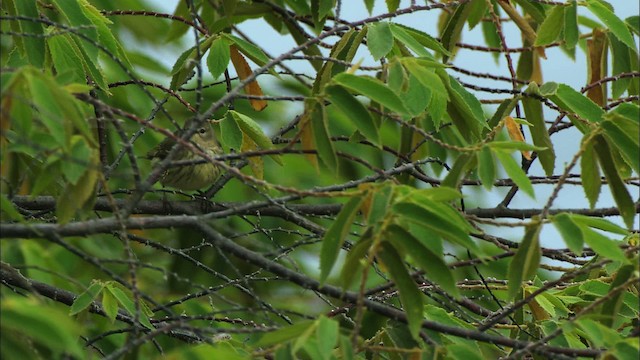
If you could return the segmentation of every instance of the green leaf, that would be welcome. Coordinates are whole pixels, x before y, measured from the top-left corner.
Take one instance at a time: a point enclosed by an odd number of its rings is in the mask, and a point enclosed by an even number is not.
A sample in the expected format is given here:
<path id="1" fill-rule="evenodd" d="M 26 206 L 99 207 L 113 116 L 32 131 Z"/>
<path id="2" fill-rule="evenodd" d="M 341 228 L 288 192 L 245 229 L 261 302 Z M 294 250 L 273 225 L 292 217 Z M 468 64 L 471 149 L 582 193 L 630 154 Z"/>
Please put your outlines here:
<path id="1" fill-rule="evenodd" d="M 590 208 L 594 208 L 599 196 L 601 189 L 601 177 L 597 161 L 597 157 L 592 144 L 583 144 L 585 150 L 582 155 L 580 165 L 581 172 L 580 174 L 584 192 L 590 204 Z"/>
<path id="2" fill-rule="evenodd" d="M 609 327 L 613 327 L 616 319 L 619 315 L 619 313 L 623 300 L 625 291 L 621 291 L 610 296 L 609 300 L 606 300 L 602 307 L 601 313 L 605 316 L 603 320 L 603 324 Z M 609 294 L 612 294 L 612 290 L 620 286 L 629 280 L 635 271 L 635 266 L 632 264 L 628 264 L 620 267 L 616 274 L 614 279 L 611 283 L 609 289 Z"/>
<path id="3" fill-rule="evenodd" d="M 473 159 L 473 156 L 469 153 L 461 153 L 455 161 L 449 172 L 443 181 L 442 180 L 441 186 L 457 189 L 459 183 L 466 174 L 468 170 L 469 165 Z"/>
<path id="4" fill-rule="evenodd" d="M 297 338 L 302 334 L 307 332 L 311 329 L 315 329 L 317 325 L 316 321 L 309 320 L 305 321 L 302 321 L 289 326 L 282 327 L 275 331 L 263 334 L 255 344 L 253 344 L 256 348 L 263 347 L 269 347 L 276 344 L 281 344 Z"/>
<path id="5" fill-rule="evenodd" d="M 539 27 L 537 31 L 537 36 L 535 41 L 534 46 L 542 46 L 547 45 L 555 41 L 559 36 L 563 27 L 565 6 L 553 6 L 547 15 L 543 23 Z"/>
<path id="6" fill-rule="evenodd" d="M 481 134 L 481 129 L 488 127 L 484 117 L 484 113 L 480 101 L 474 95 L 469 92 L 454 78 L 441 69 L 435 71 L 440 77 L 448 91 L 450 101 L 448 106 L 449 114 L 456 127 L 469 142 L 472 139 L 479 139 Z"/>
<path id="7" fill-rule="evenodd" d="M 193 70 L 197 61 L 199 61 L 198 55 L 203 56 L 211 46 L 212 42 L 218 37 L 210 36 L 199 44 L 199 52 L 195 46 L 191 47 L 179 56 L 171 70 L 172 78 L 170 86 L 170 90 L 176 90 L 186 82 L 192 75 Z"/>
<path id="8" fill-rule="evenodd" d="M 83 34 L 97 43 L 100 43 L 95 25 L 91 21 L 85 14 L 81 6 L 81 1 L 72 1 L 54 0 L 52 1 L 56 6 L 56 7 L 67 20 L 70 26 L 79 28 L 76 31 Z M 89 55 L 89 62 L 96 63 L 98 54 L 98 48 L 86 41 L 82 40 L 83 41 L 78 43 L 79 47 Z"/>
<path id="9" fill-rule="evenodd" d="M 625 23 L 629 26 L 636 35 L 640 36 L 640 16 L 636 15 L 635 15 L 628 17 L 625 19 Z"/>
<path id="10" fill-rule="evenodd" d="M 565 243 L 571 251 L 575 254 L 580 255 L 583 251 L 584 241 L 582 232 L 579 226 L 575 223 L 570 215 L 565 213 L 561 213 L 556 215 L 552 217 L 553 224 L 560 233 Z"/>
<path id="11" fill-rule="evenodd" d="M 623 252 L 619 246 L 619 242 L 614 241 L 599 233 L 585 226 L 581 226 L 580 228 L 582 232 L 584 241 L 589 247 L 598 254 L 606 258 L 617 261 L 628 262 Z"/>
<path id="12" fill-rule="evenodd" d="M 57 307 L 51 306 L 32 298 L 5 297 L 1 303 L 3 335 L 5 331 L 23 336 L 31 343 L 42 344 L 54 354 L 53 358 L 64 358 L 63 354 L 80 359 L 84 358 L 88 355 L 83 351 L 78 339 L 82 332 L 79 326 L 70 318 L 66 312 Z"/>
<path id="13" fill-rule="evenodd" d="M 579 31 L 577 19 L 577 2 L 573 0 L 565 7 L 564 16 L 564 37 L 565 45 L 567 49 L 574 49 L 579 39 Z"/>
<path id="14" fill-rule="evenodd" d="M 433 96 L 438 96 L 443 97 L 445 102 L 448 100 L 447 90 L 439 76 L 436 75 L 434 71 L 428 68 L 428 67 L 431 62 L 413 58 L 404 58 L 400 61 L 404 67 L 419 80 L 421 84 L 430 90 Z"/>
<path id="15" fill-rule="evenodd" d="M 476 153 L 478 161 L 478 175 L 485 189 L 490 190 L 493 186 L 496 176 L 495 161 L 491 151 L 488 147 L 484 146 Z"/>
<path id="16" fill-rule="evenodd" d="M 102 291 L 104 287 L 103 283 L 96 281 L 94 281 L 87 289 L 76 298 L 70 308 L 69 315 L 74 315 L 79 313 L 90 306 L 97 297 Z"/>
<path id="17" fill-rule="evenodd" d="M 478 247 L 471 239 L 466 231 L 466 228 L 461 226 L 443 215 L 439 213 L 435 213 L 417 204 L 409 202 L 400 202 L 393 206 L 395 212 L 403 218 L 434 232 L 445 239 L 457 244 L 475 253 L 478 253 Z"/>
<path id="18" fill-rule="evenodd" d="M 532 124 L 530 130 L 533 142 L 536 146 L 546 148 L 545 150 L 538 151 L 538 157 L 543 168 L 547 176 L 552 176 L 554 169 L 556 156 L 544 119 L 542 104 L 539 100 L 526 96 L 528 97 L 523 97 L 522 102 L 527 120 Z M 534 81 L 525 92 L 527 94 L 540 94 L 537 85 Z"/>
<path id="19" fill-rule="evenodd" d="M 639 132 L 640 134 L 640 127 L 636 126 L 639 125 L 622 117 L 620 117 L 614 121 L 608 120 L 601 122 L 601 125 L 604 130 L 604 134 L 608 139 L 610 144 L 613 144 L 619 151 L 623 158 L 631 167 L 635 172 L 640 174 L 640 147 L 638 137 Z"/>
<path id="20" fill-rule="evenodd" d="M 354 196 L 345 204 L 336 218 L 324 235 L 322 242 L 322 247 L 320 257 L 321 282 L 325 281 L 330 273 L 337 258 L 341 247 L 350 231 L 351 227 L 364 199 L 362 196 Z"/>
<path id="21" fill-rule="evenodd" d="M 625 229 L 607 220 L 602 218 L 598 218 L 579 214 L 571 214 L 570 217 L 578 224 L 583 225 L 594 228 L 613 233 L 623 235 L 628 235 L 629 232 Z"/>
<path id="22" fill-rule="evenodd" d="M 393 35 L 389 23 L 384 21 L 367 25 L 367 46 L 375 61 L 387 55 L 393 46 Z"/>
<path id="23" fill-rule="evenodd" d="M 225 33 L 221 35 L 228 40 L 236 45 L 240 51 L 259 66 L 263 66 L 270 61 L 269 57 L 258 47 L 242 39 L 232 35 Z"/>
<path id="24" fill-rule="evenodd" d="M 80 83 L 86 82 L 86 76 L 84 70 L 83 59 L 70 35 L 66 34 L 47 37 L 47 43 L 53 64 L 56 69 L 58 79 L 60 79 L 62 84 L 66 84 L 75 82 Z M 46 31 L 50 34 L 52 31 Z"/>
<path id="25" fill-rule="evenodd" d="M 342 87 L 338 86 L 327 86 L 325 91 L 329 99 L 334 106 L 335 104 L 357 128 L 365 138 L 380 147 L 381 145 L 378 127 L 364 105 L 357 99 Z"/>
<path id="26" fill-rule="evenodd" d="M 43 25 L 35 21 L 11 21 L 11 27 L 17 33 L 33 34 L 35 36 L 21 36 L 15 35 L 14 40 L 22 54 L 27 58 L 30 64 L 37 68 L 42 68 L 45 60 L 45 42 L 43 37 L 37 35 L 44 35 Z M 8 6 L 2 8 L 7 9 L 11 15 L 17 15 L 24 16 L 35 19 L 39 18 L 39 13 L 36 0 L 12 0 Z"/>
<path id="27" fill-rule="evenodd" d="M 218 78 L 227 68 L 230 60 L 230 52 L 229 48 L 230 44 L 225 38 L 217 37 L 212 43 L 207 60 L 207 65 L 210 72 L 214 80 Z"/>
<path id="28" fill-rule="evenodd" d="M 524 151 L 528 150 L 537 151 L 544 150 L 547 148 L 543 148 L 519 141 L 494 141 L 487 143 L 488 147 L 497 151 L 500 150 L 513 150 Z"/>
<path id="29" fill-rule="evenodd" d="M 614 76 L 624 73 L 633 72 L 631 63 L 630 50 L 627 46 L 610 33 L 609 32 L 608 36 L 612 59 L 611 61 L 612 67 L 611 75 Z M 619 98 L 628 88 L 632 80 L 629 78 L 619 78 L 612 82 L 612 98 Z"/>
<path id="30" fill-rule="evenodd" d="M 453 53 L 455 48 L 455 45 L 460 38 L 464 24 L 473 7 L 466 3 L 457 7 L 452 15 L 451 14 L 441 36 L 441 40 L 444 47 L 448 52 Z M 445 55 L 442 62 L 447 63 L 449 60 L 449 56 Z"/>
<path id="31" fill-rule="evenodd" d="M 541 95 L 548 97 L 562 108 L 592 122 L 600 122 L 605 112 L 596 104 L 591 100 L 568 85 L 549 82 L 539 88 Z"/>
<path id="32" fill-rule="evenodd" d="M 118 313 L 119 306 L 118 305 L 118 301 L 113 294 L 109 291 L 102 291 L 102 307 L 105 314 L 108 319 L 113 323 L 115 320 Z"/>
<path id="33" fill-rule="evenodd" d="M 385 0 L 385 2 L 387 6 L 388 12 L 392 13 L 393 12 L 394 12 L 399 8 L 400 0 Z"/>
<path id="34" fill-rule="evenodd" d="M 231 112 L 226 112 L 225 119 L 220 122 L 220 131 L 221 139 L 224 145 L 230 149 L 233 149 L 238 152 L 241 148 L 243 138 L 243 134 L 238 125 L 235 118 Z"/>
<path id="35" fill-rule="evenodd" d="M 269 137 L 265 134 L 259 124 L 247 116 L 237 111 L 232 110 L 229 111 L 235 120 L 242 133 L 248 136 L 252 140 L 260 147 L 263 149 L 273 149 L 274 147 L 272 142 Z M 270 155 L 271 158 L 279 164 L 282 165 L 282 161 L 279 155 Z"/>
<path id="36" fill-rule="evenodd" d="M 587 8 L 602 21 L 609 30 L 621 41 L 627 45 L 631 49 L 637 50 L 636 44 L 631 33 L 625 23 L 620 19 L 608 8 L 604 4 L 597 0 L 587 0 Z"/>
<path id="37" fill-rule="evenodd" d="M 358 76 L 346 73 L 341 73 L 332 78 L 334 82 L 363 95 L 397 113 L 402 114 L 406 114 L 407 110 L 404 106 L 400 98 L 382 82 L 374 78 L 366 76 Z"/>
<path id="38" fill-rule="evenodd" d="M 390 274 L 399 291 L 400 301 L 407 316 L 409 330 L 414 339 L 418 340 L 423 318 L 423 310 L 422 293 L 419 289 L 416 283 L 409 273 L 396 249 L 389 242 L 382 242 L 380 251 L 376 254 L 383 262 Z"/>
<path id="39" fill-rule="evenodd" d="M 397 28 L 395 29 L 401 28 L 407 34 L 408 34 L 416 40 L 423 46 L 427 48 L 431 49 L 444 55 L 450 55 L 451 53 L 445 49 L 441 42 L 428 34 L 424 32 L 411 27 L 406 26 L 402 24 L 392 24 Z M 433 58 L 430 53 L 426 53 L 425 57 L 431 59 Z M 402 32 L 398 32 L 399 36 L 403 36 Z M 411 46 L 416 46 L 412 41 Z"/>
<path id="40" fill-rule="evenodd" d="M 539 241 L 539 236 L 542 226 L 539 222 L 526 228 L 524 237 L 516 253 L 510 263 L 508 273 L 508 295 L 510 299 L 514 298 L 520 289 L 522 282 L 527 279 L 532 278 L 537 272 L 541 259 L 542 253 Z"/>
<path id="41" fill-rule="evenodd" d="M 626 185 L 622 180 L 613 159 L 608 143 L 601 135 L 595 138 L 595 151 L 602 169 L 609 185 L 614 199 L 620 211 L 620 213 L 624 221 L 628 228 L 632 228 L 635 216 L 635 207 L 632 199 L 626 187 Z"/>
<path id="42" fill-rule="evenodd" d="M 346 289 L 352 285 L 356 277 L 363 265 L 363 261 L 368 253 L 373 241 L 373 239 L 365 234 L 350 250 L 347 254 L 344 264 L 341 270 L 340 278 L 343 289 Z"/>
<path id="43" fill-rule="evenodd" d="M 129 296 L 121 289 L 114 284 L 111 283 L 106 285 L 106 289 L 115 297 L 120 305 L 132 316 L 138 315 L 138 321 L 145 327 L 150 330 L 155 330 L 155 328 L 150 322 L 144 311 L 141 310 L 137 312 L 133 299 Z"/>
<path id="44" fill-rule="evenodd" d="M 25 221 L 22 215 L 15 207 L 11 201 L 7 198 L 7 194 L 0 194 L 0 212 L 4 215 L 8 216 L 8 219 L 15 220 L 21 222 Z"/>
<path id="45" fill-rule="evenodd" d="M 455 278 L 443 258 L 442 254 L 437 254 L 433 252 L 425 246 L 408 231 L 397 225 L 393 224 L 387 228 L 387 235 L 385 239 L 393 244 L 394 247 L 402 250 L 402 253 L 408 254 L 411 258 L 425 273 L 426 277 L 438 285 L 444 290 L 456 298 L 461 296 L 457 287 Z"/>
<path id="46" fill-rule="evenodd" d="M 485 14 L 487 10 L 487 2 L 484 0 L 471 0 L 469 5 L 471 8 L 469 11 L 468 22 L 470 30 L 474 28 L 483 19 Z"/>
<path id="47" fill-rule="evenodd" d="M 333 350 L 338 342 L 338 338 L 340 334 L 340 327 L 338 322 L 332 319 L 328 319 L 328 318 L 324 316 L 320 316 L 317 322 L 316 338 L 318 345 L 320 353 L 325 354 L 330 354 Z"/>
<path id="48" fill-rule="evenodd" d="M 529 179 L 524 171 L 520 167 L 512 157 L 510 153 L 500 150 L 494 150 L 493 152 L 503 166 L 508 176 L 513 180 L 516 185 L 528 195 L 532 198 L 536 198 L 535 197 L 534 189 Z"/>
<path id="49" fill-rule="evenodd" d="M 328 121 L 325 107 L 322 103 L 315 101 L 310 101 L 311 105 L 311 109 L 309 110 L 311 113 L 311 126 L 313 130 L 313 135 L 318 156 L 324 165 L 334 173 L 337 173 L 338 166 L 338 162 L 334 146 L 329 136 Z"/>
<path id="50" fill-rule="evenodd" d="M 418 40 L 412 36 L 402 27 L 396 24 L 390 23 L 390 29 L 394 38 L 399 42 L 404 45 L 418 55 L 418 56 L 423 57 L 431 58 L 433 57 L 424 47 Z"/>

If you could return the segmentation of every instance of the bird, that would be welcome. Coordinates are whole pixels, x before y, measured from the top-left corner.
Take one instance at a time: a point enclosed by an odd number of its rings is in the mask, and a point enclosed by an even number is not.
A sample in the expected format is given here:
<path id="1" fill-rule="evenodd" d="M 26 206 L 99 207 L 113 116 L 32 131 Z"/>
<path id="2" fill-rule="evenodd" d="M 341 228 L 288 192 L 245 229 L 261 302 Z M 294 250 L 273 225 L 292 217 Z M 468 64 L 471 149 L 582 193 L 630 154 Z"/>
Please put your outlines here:
<path id="1" fill-rule="evenodd" d="M 222 172 L 220 167 L 210 162 L 193 164 L 178 166 L 172 166 L 166 169 L 161 176 L 160 182 L 163 186 L 167 186 L 186 191 L 200 190 L 209 185 L 212 185 Z M 223 152 L 215 137 L 214 131 L 210 124 L 206 123 L 203 127 L 198 128 L 197 132 L 191 137 L 190 142 L 209 156 L 212 157 Z M 171 138 L 166 138 L 147 153 L 146 158 L 157 162 L 166 158 L 176 142 Z M 195 161 L 203 158 L 184 146 L 181 145 L 171 160 L 177 161 Z M 177 136 L 181 136 L 182 132 L 178 132 Z"/>

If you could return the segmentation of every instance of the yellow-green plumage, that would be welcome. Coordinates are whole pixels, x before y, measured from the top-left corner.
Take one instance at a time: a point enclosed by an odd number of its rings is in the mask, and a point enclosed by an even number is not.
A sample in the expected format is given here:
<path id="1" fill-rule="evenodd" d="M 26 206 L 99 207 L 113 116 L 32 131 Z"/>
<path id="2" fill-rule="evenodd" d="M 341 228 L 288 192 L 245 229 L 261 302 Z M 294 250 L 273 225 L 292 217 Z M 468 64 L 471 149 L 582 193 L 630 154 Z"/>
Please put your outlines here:
<path id="1" fill-rule="evenodd" d="M 199 190 L 212 185 L 221 173 L 221 169 L 217 166 L 209 162 L 200 164 L 169 167 L 162 175 L 159 182 L 164 186 L 168 186 L 187 191 Z M 213 130 L 207 123 L 204 127 L 199 129 L 191 138 L 191 142 L 196 145 L 210 156 L 214 156 L 221 153 L 221 149 L 218 147 Z M 147 158 L 152 159 L 165 159 L 175 142 L 171 139 L 167 138 L 159 144 L 147 154 Z M 172 160 L 178 161 L 185 160 L 197 160 L 202 158 L 185 147 L 180 147 Z"/>

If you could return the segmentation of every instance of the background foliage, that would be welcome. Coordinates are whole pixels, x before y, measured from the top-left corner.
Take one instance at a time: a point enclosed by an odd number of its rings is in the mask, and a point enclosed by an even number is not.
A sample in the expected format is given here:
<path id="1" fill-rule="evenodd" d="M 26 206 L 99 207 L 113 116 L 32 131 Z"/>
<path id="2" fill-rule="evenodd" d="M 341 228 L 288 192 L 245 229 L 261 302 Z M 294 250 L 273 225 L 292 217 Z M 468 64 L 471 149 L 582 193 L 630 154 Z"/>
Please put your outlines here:
<path id="1" fill-rule="evenodd" d="M 372 14 L 374 0 L 363 1 L 371 16 L 348 22 L 342 16 L 343 2 L 332 0 L 180 0 L 172 14 L 159 12 L 143 0 L 117 1 L 6 0 L 2 2 L 1 188 L 2 226 L 1 355 L 7 358 L 306 358 L 310 359 L 399 358 L 451 359 L 596 357 L 630 359 L 638 358 L 638 246 L 639 126 L 638 13 L 622 19 L 606 1 L 486 0 L 384 2 L 385 12 Z M 200 158 L 224 168 L 224 175 L 210 188 L 191 194 L 154 184 L 172 161 L 150 163 L 143 155 L 167 136 L 203 155 L 187 141 L 203 122 L 212 119 L 225 154 Z M 544 78 L 543 64 L 566 62 L 586 58 L 584 88 Z M 256 41 L 236 26 L 249 20 L 265 22 L 283 37 Z M 436 33 L 403 24 L 403 18 L 419 13 L 439 19 Z M 490 52 L 497 62 L 487 69 L 458 65 L 462 51 L 467 57 Z M 285 39 L 295 44 L 287 53 L 271 54 L 272 45 Z M 465 43 L 465 35 L 474 28 L 481 29 L 485 43 Z"/>

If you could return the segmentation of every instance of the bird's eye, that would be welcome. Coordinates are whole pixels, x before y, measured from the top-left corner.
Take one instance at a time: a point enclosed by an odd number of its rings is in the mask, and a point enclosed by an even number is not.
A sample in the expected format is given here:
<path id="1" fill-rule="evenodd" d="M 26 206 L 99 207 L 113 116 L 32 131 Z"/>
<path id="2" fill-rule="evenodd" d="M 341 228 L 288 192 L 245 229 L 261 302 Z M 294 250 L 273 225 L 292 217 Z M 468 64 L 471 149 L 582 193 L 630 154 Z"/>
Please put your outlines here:
<path id="1" fill-rule="evenodd" d="M 202 128 L 198 129 L 198 131 L 200 134 L 204 134 L 206 133 L 206 129 L 205 128 Z"/>

